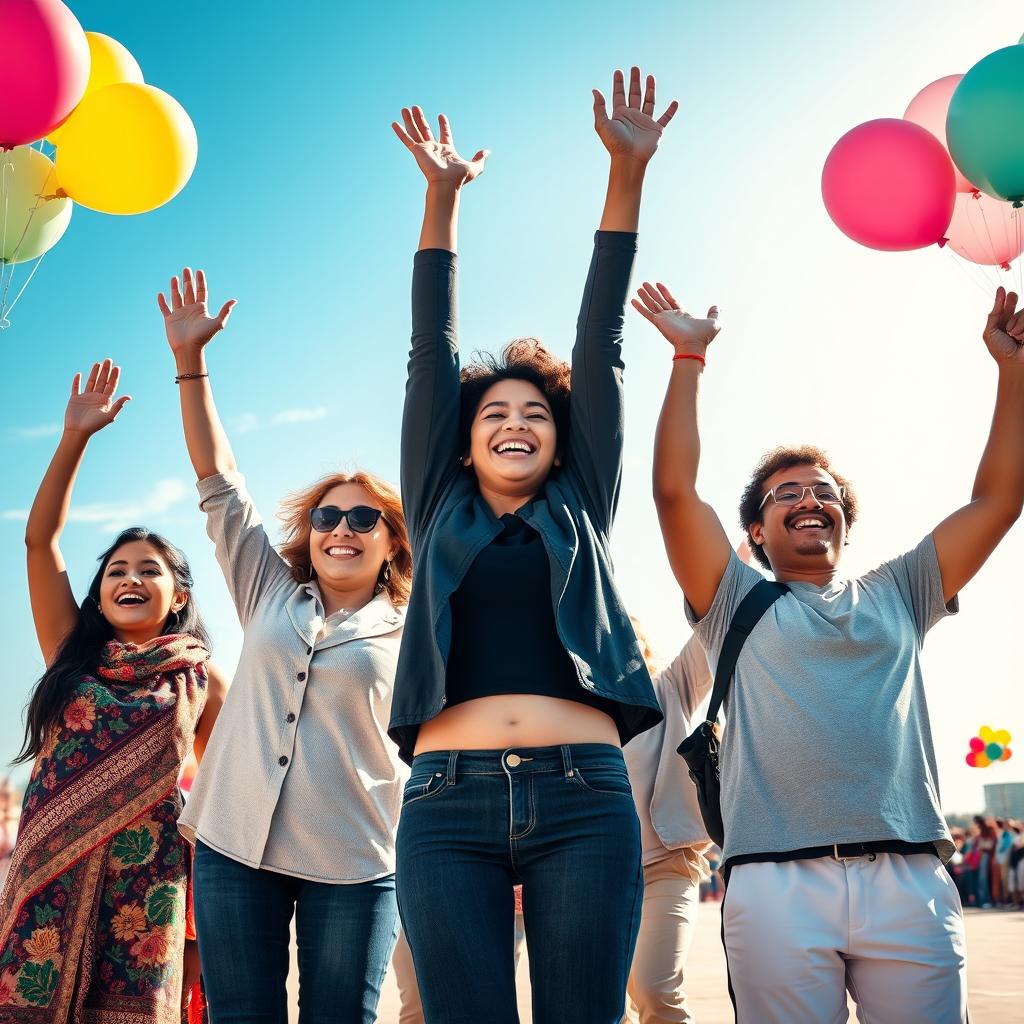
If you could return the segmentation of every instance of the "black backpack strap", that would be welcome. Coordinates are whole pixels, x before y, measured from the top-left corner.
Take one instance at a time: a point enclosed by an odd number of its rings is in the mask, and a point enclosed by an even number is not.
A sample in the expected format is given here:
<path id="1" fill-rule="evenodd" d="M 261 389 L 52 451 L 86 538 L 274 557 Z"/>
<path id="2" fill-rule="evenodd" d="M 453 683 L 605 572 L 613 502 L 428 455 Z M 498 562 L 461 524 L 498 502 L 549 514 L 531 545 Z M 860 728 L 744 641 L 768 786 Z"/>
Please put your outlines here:
<path id="1" fill-rule="evenodd" d="M 748 636 L 765 613 L 789 588 L 784 584 L 764 579 L 756 584 L 737 607 L 723 644 L 717 666 L 712 694 L 706 720 L 713 723 L 716 719 L 729 687 L 739 655 Z"/>

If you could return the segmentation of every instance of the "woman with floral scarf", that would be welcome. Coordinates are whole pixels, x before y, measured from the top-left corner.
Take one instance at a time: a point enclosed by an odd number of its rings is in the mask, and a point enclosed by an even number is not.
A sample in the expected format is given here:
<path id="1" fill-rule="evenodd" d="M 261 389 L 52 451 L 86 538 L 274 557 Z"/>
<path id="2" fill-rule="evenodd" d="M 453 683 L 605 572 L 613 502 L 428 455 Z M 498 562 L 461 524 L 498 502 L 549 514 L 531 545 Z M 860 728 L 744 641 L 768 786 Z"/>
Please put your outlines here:
<path id="1" fill-rule="evenodd" d="M 107 360 L 94 365 L 83 390 L 76 373 L 65 415 L 63 435 L 35 499 L 27 524 L 28 580 L 35 627 L 47 668 L 29 700 L 22 760 L 35 759 L 11 866 L 0 900 L 0 1021 L 160 1024 L 179 1021 L 198 977 L 198 958 L 186 924 L 191 855 L 175 824 L 182 805 L 176 779 L 192 746 L 200 756 L 223 698 L 224 680 L 209 667 L 208 638 L 191 597 L 192 576 L 182 554 L 165 539 L 139 526 L 122 532 L 104 554 L 82 606 L 75 601 L 59 546 L 77 472 L 90 437 L 113 421 L 129 398 L 114 398 L 120 371 Z"/>

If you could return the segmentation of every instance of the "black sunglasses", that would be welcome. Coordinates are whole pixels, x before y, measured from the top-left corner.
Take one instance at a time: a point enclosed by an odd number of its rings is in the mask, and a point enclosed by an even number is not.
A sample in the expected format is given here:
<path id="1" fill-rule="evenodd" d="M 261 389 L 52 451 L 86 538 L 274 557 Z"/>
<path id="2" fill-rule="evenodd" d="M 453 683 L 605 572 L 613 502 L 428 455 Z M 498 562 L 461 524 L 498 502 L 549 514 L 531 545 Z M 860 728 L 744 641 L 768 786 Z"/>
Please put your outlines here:
<path id="1" fill-rule="evenodd" d="M 340 523 L 343 518 L 347 519 L 350 529 L 356 533 L 367 534 L 375 528 L 383 513 L 381 510 L 359 505 L 348 510 L 344 510 L 334 506 L 323 506 L 310 509 L 309 518 L 312 528 L 317 532 L 328 533 L 334 530 Z"/>

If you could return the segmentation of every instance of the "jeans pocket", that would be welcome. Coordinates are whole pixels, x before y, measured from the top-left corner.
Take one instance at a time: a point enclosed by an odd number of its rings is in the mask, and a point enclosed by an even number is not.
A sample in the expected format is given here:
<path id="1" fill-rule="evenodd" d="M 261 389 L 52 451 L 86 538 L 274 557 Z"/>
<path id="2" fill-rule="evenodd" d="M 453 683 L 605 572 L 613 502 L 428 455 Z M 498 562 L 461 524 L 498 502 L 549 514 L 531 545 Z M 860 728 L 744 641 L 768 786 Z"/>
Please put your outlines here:
<path id="1" fill-rule="evenodd" d="M 572 777 L 580 787 L 591 792 L 606 795 L 625 795 L 632 798 L 632 791 L 627 771 L 625 766 L 606 765 L 595 765 L 580 769 L 574 765 Z"/>
<path id="2" fill-rule="evenodd" d="M 425 774 L 418 774 L 410 777 L 404 788 L 402 804 L 403 808 L 427 798 L 435 796 L 444 791 L 448 785 L 447 775 L 442 772 L 432 772 Z"/>

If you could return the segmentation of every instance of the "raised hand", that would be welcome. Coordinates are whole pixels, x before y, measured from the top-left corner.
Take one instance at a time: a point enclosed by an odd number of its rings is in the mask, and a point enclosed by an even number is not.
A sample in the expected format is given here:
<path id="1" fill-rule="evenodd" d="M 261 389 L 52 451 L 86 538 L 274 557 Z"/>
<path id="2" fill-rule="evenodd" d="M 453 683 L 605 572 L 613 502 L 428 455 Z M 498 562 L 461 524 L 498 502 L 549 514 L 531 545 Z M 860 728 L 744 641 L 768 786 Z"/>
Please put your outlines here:
<path id="1" fill-rule="evenodd" d="M 193 279 L 191 268 L 186 267 L 183 271 L 180 284 L 177 276 L 172 277 L 170 287 L 170 305 L 162 292 L 158 294 L 158 305 L 164 317 L 167 338 L 174 354 L 193 348 L 202 349 L 226 324 L 229 316 L 236 303 L 234 299 L 226 301 L 216 316 L 210 317 L 207 306 L 207 284 L 204 272 L 200 269 Z"/>
<path id="2" fill-rule="evenodd" d="M 404 128 L 396 122 L 391 122 L 394 132 L 412 154 L 429 184 L 447 184 L 457 189 L 483 172 L 486 159 L 491 153 L 487 150 L 479 150 L 469 161 L 460 156 L 455 147 L 449 121 L 443 113 L 439 115 L 439 138 L 435 140 L 422 110 L 419 106 L 401 109 Z"/>
<path id="3" fill-rule="evenodd" d="M 998 287 L 992 310 L 988 316 L 983 336 L 989 351 L 998 363 L 1016 362 L 1024 364 L 1024 309 L 1015 313 L 1018 296 L 1014 292 L 1007 293 L 1003 287 Z"/>
<path id="4" fill-rule="evenodd" d="M 641 71 L 635 66 L 631 68 L 628 100 L 626 93 L 623 72 L 616 70 L 613 77 L 612 112 L 609 119 L 605 98 L 599 90 L 593 89 L 595 128 L 605 146 L 613 158 L 628 158 L 646 164 L 655 153 L 664 130 L 678 110 L 678 104 L 674 99 L 658 119 L 654 119 L 656 82 L 653 75 L 647 75 L 645 91 L 641 102 Z"/>
<path id="5" fill-rule="evenodd" d="M 683 310 L 665 285 L 658 283 L 656 287 L 646 281 L 637 293 L 640 299 L 632 299 L 632 306 L 652 323 L 673 346 L 677 353 L 685 353 L 703 356 L 721 328 L 718 321 L 719 311 L 717 306 L 710 307 L 706 318 L 695 318 Z"/>
<path id="6" fill-rule="evenodd" d="M 109 358 L 100 363 L 94 363 L 85 386 L 81 390 L 82 374 L 77 372 L 72 381 L 70 397 L 65 411 L 64 426 L 65 432 L 74 432 L 90 436 L 113 422 L 131 396 L 114 397 L 120 375 L 120 367 L 113 365 Z"/>

